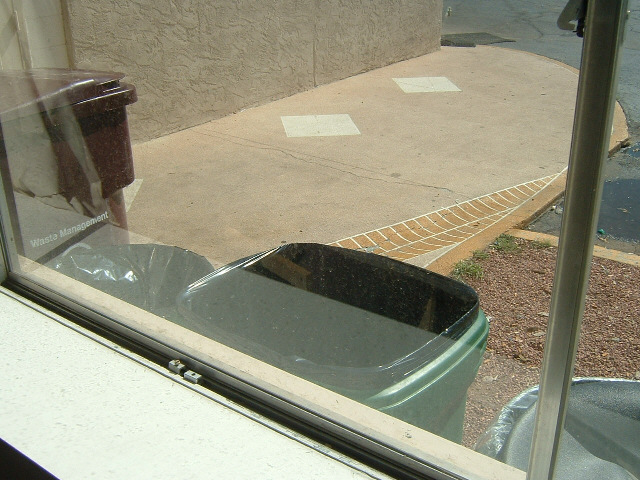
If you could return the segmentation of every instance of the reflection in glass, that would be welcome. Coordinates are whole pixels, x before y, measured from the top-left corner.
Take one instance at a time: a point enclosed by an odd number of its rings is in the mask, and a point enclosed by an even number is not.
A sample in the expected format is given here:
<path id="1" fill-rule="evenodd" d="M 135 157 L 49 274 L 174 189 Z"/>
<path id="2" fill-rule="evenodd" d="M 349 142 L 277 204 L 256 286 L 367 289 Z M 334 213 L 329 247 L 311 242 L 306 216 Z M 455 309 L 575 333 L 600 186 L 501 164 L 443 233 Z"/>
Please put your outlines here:
<path id="1" fill-rule="evenodd" d="M 133 161 L 125 107 L 136 101 L 135 88 L 120 82 L 124 75 L 57 69 L 37 69 L 28 71 L 0 71 L 0 113 L 3 147 L 0 164 L 7 191 L 14 193 L 8 201 L 12 214 L 18 252 L 31 260 L 47 261 L 108 224 L 117 227 L 104 229 L 94 239 L 102 236 L 101 243 L 127 241 L 125 208 L 121 190 L 134 180 Z"/>

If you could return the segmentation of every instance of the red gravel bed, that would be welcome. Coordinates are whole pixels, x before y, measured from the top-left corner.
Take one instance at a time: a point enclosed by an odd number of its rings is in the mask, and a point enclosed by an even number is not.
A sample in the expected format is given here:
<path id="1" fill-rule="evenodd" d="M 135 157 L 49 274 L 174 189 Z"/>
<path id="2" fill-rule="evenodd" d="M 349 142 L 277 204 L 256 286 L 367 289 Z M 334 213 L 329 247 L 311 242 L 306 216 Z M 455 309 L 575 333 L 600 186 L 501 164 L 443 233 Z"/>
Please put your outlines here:
<path id="1" fill-rule="evenodd" d="M 512 252 L 499 251 L 493 248 L 485 249 L 488 258 L 474 260 L 483 267 L 482 279 L 463 278 L 479 293 L 481 307 L 491 320 L 486 356 L 476 380 L 469 390 L 465 428 L 464 445 L 473 446 L 477 438 L 493 420 L 504 404 L 523 390 L 538 383 L 548 319 L 557 248 L 515 238 L 519 250 Z M 594 256 L 574 376 L 589 376 L 640 379 L 640 268 Z"/>

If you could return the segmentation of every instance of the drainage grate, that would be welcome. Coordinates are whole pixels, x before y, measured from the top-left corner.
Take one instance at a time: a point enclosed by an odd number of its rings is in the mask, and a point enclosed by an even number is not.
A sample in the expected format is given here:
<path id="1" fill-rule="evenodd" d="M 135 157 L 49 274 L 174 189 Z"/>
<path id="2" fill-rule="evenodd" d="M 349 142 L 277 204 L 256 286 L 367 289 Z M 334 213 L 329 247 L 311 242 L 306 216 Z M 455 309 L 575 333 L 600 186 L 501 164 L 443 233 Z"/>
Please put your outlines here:
<path id="1" fill-rule="evenodd" d="M 486 45 L 496 43 L 511 42 L 515 42 L 515 40 L 507 39 L 491 34 L 484 32 L 479 32 L 475 33 L 469 33 L 447 34 L 441 36 L 441 45 L 444 46 L 467 47 L 474 47 L 477 45 Z"/>

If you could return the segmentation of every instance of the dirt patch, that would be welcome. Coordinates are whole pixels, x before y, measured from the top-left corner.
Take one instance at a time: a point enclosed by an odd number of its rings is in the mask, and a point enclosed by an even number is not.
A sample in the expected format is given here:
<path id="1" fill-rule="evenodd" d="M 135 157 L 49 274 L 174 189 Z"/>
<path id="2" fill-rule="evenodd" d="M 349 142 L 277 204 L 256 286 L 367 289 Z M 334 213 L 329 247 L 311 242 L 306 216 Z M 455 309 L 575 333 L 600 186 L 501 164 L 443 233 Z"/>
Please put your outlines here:
<path id="1" fill-rule="evenodd" d="M 469 390 L 463 445 L 472 447 L 503 406 L 522 391 L 538 383 L 548 319 L 557 248 L 515 238 L 517 250 L 510 252 L 489 247 L 485 250 L 486 258 L 477 258 L 473 261 L 482 267 L 482 279 L 464 278 L 479 294 L 482 309 L 490 318 L 490 330 L 485 358 L 474 383 Z M 640 379 L 640 268 L 604 259 L 594 257 L 574 376 L 593 376 L 632 379 Z"/>

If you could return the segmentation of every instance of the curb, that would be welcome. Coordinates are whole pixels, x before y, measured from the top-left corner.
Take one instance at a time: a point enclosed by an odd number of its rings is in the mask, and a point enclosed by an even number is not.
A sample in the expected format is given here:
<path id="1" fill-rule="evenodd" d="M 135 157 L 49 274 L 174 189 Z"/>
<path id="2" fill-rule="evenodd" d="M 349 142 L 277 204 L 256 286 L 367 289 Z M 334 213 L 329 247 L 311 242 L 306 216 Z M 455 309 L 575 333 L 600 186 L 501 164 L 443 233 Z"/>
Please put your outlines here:
<path id="1" fill-rule="evenodd" d="M 606 259 L 638 267 L 640 267 L 640 256 L 633 254 L 609 249 L 594 244 L 593 251 L 593 256 Z M 520 229 L 512 229 L 505 232 L 508 234 L 525 240 L 547 242 L 552 246 L 557 247 L 559 242 L 559 237 L 552 235 Z"/>
<path id="2" fill-rule="evenodd" d="M 501 234 L 514 229 L 520 229 L 526 226 L 543 213 L 564 194 L 566 184 L 567 168 L 555 180 L 508 216 L 476 235 L 462 242 L 425 267 L 430 270 L 443 275 L 449 275 L 457 262 L 470 257 L 475 250 L 483 249 L 497 238 Z M 612 130 L 609 147 L 609 155 L 615 153 L 627 143 L 629 138 L 628 133 L 626 115 L 617 101 L 614 108 L 614 114 Z M 624 253 L 611 250 L 617 254 Z"/>
<path id="3" fill-rule="evenodd" d="M 566 182 L 566 170 L 556 178 L 556 179 L 509 215 L 478 234 L 462 242 L 440 257 L 426 267 L 430 270 L 443 275 L 449 275 L 457 262 L 470 257 L 475 250 L 483 249 L 492 242 L 501 234 L 513 228 L 521 228 L 528 224 L 542 212 L 549 208 L 564 193 Z"/>

